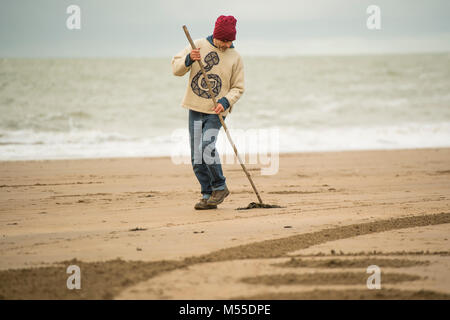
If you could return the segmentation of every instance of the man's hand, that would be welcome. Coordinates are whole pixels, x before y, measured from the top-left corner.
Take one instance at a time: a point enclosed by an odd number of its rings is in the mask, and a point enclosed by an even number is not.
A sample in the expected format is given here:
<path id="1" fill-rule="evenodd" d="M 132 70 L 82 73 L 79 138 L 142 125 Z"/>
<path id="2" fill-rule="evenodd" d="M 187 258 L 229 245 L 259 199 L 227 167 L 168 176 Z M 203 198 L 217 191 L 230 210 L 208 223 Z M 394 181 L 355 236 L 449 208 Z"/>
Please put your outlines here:
<path id="1" fill-rule="evenodd" d="M 200 52 L 200 48 L 196 49 L 192 49 L 190 53 L 190 56 L 191 60 L 197 61 L 201 60 Z"/>
<path id="2" fill-rule="evenodd" d="M 217 106 L 212 108 L 211 110 L 214 110 L 216 114 L 219 114 L 224 111 L 224 107 L 221 105 L 223 104 L 217 103 Z"/>

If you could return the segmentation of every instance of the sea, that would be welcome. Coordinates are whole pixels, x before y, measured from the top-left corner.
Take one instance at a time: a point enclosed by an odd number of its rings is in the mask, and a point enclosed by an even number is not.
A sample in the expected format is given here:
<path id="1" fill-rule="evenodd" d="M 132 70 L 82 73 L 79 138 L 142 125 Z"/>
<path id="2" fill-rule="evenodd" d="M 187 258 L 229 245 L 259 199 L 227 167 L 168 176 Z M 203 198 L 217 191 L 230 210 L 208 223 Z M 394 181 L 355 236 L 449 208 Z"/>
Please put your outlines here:
<path id="1" fill-rule="evenodd" d="M 358 150 L 376 150 L 450 147 L 450 53 L 430 54 L 356 55 L 342 56 L 244 57 L 245 92 L 225 121 L 238 149 L 245 153 L 251 143 L 245 143 L 247 137 L 257 135 L 261 138 L 254 141 L 280 153 Z M 163 58 L 132 58 L 28 59 L 0 58 L 0 160 L 27 160 L 170 156 L 174 154 L 189 155 L 188 110 L 180 107 L 188 82 L 188 75 L 177 77 L 172 74 L 171 57 Z M 220 152 L 233 153 L 224 133 L 216 146 Z M 276 137 L 276 141 L 260 137 Z"/>

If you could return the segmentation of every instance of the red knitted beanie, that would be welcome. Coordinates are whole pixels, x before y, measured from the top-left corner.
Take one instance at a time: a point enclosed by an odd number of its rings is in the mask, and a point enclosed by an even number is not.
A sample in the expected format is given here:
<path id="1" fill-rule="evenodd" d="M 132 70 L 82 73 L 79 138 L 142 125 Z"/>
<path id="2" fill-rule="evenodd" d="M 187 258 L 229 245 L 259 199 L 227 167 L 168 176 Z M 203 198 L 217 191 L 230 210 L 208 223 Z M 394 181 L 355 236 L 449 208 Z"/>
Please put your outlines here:
<path id="1" fill-rule="evenodd" d="M 222 16 L 218 17 L 215 23 L 215 29 L 214 27 L 213 37 L 219 40 L 226 41 L 234 41 L 236 36 L 236 24 L 237 20 L 232 16 L 228 16 L 220 15 Z"/>

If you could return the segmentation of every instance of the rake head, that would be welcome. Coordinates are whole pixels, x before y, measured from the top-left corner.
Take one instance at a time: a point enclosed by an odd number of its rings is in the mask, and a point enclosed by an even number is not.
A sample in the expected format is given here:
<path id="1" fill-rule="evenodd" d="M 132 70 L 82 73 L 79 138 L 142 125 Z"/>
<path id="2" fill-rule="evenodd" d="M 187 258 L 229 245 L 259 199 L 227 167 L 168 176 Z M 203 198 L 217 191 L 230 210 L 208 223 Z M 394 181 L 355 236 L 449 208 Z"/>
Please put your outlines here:
<path id="1" fill-rule="evenodd" d="M 256 208 L 284 208 L 282 207 L 277 205 L 273 205 L 261 203 L 252 202 L 246 207 L 237 208 L 236 210 L 246 210 Z"/>

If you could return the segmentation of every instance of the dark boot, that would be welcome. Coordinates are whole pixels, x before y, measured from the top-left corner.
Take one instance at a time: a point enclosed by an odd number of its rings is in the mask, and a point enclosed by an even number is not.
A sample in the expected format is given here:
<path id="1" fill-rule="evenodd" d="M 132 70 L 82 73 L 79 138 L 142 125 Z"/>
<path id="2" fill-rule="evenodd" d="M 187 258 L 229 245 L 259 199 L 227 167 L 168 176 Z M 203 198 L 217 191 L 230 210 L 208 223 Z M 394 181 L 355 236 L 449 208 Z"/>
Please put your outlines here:
<path id="1" fill-rule="evenodd" d="M 202 199 L 193 207 L 197 210 L 217 209 L 217 205 L 211 205 L 207 203 L 207 199 Z"/>
<path id="2" fill-rule="evenodd" d="M 224 200 L 230 193 L 227 187 L 226 186 L 224 190 L 219 190 L 213 191 L 213 192 L 210 198 L 208 199 L 207 204 L 210 205 L 216 205 L 221 204 Z"/>

